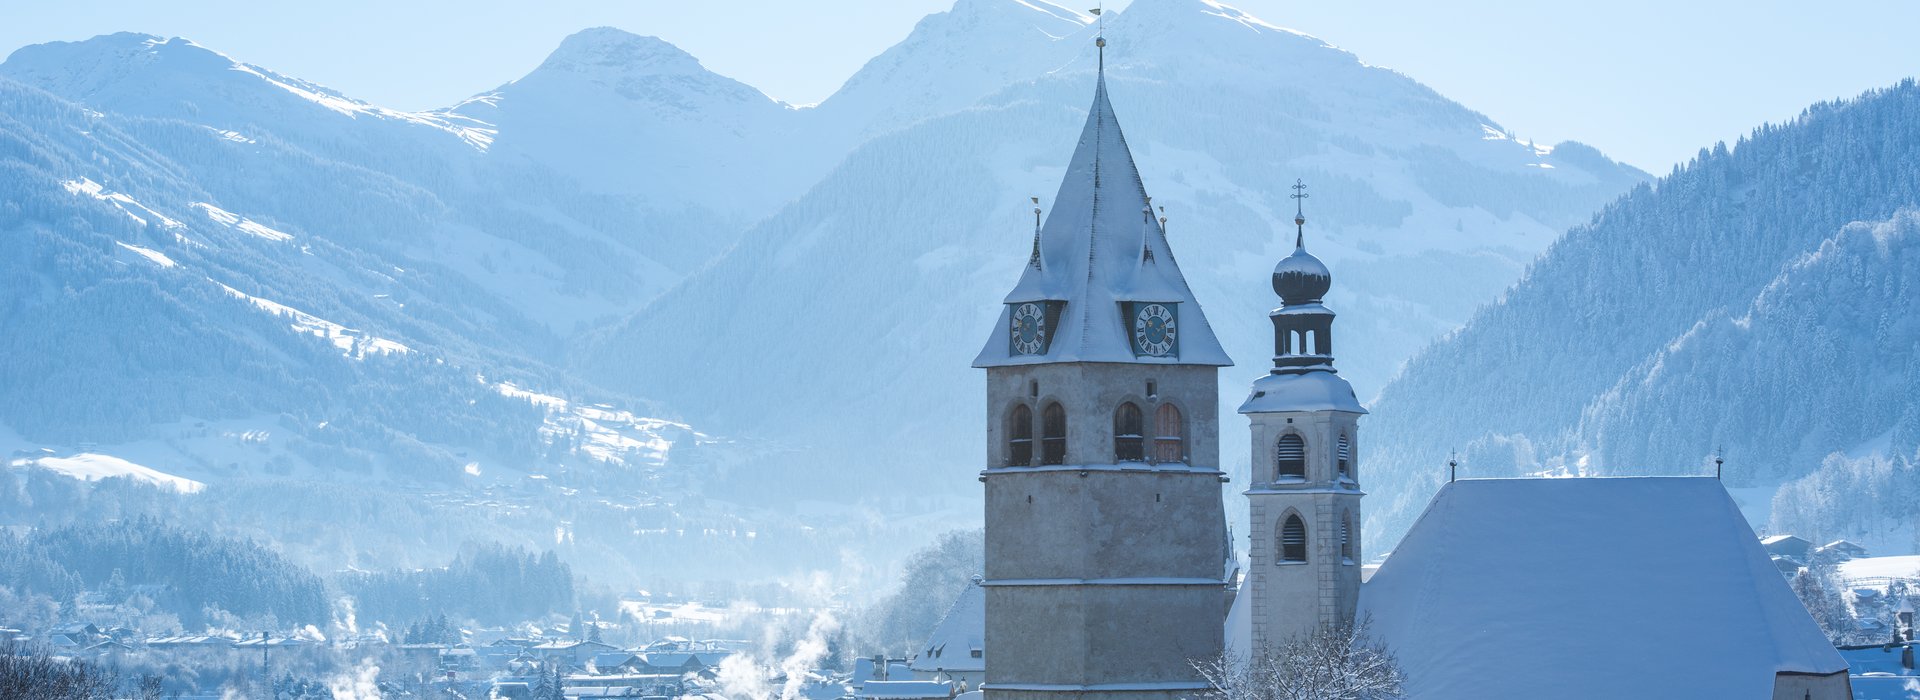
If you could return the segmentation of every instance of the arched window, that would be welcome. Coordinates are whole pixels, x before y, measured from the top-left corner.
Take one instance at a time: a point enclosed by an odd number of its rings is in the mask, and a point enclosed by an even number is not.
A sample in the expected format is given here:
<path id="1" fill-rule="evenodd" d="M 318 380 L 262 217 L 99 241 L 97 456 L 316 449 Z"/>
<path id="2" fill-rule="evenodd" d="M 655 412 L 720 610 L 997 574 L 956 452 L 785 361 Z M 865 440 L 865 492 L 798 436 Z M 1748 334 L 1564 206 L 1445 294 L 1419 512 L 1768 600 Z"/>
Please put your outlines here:
<path id="1" fill-rule="evenodd" d="M 1354 553 L 1352 539 L 1353 522 L 1351 512 L 1343 515 L 1341 526 L 1340 552 L 1343 562 L 1352 563 Z"/>
<path id="2" fill-rule="evenodd" d="M 1306 475 L 1305 442 L 1298 433 L 1290 433 L 1280 438 L 1276 450 L 1276 479 L 1299 478 L 1304 479 Z"/>
<path id="3" fill-rule="evenodd" d="M 1338 474 L 1342 477 L 1351 477 L 1351 442 L 1349 436 L 1343 433 L 1338 440 L 1336 457 L 1337 461 Z"/>
<path id="4" fill-rule="evenodd" d="M 1042 410 L 1041 465 L 1064 465 L 1066 454 L 1066 443 L 1067 423 L 1064 409 L 1057 403 L 1050 403 Z"/>
<path id="5" fill-rule="evenodd" d="M 1140 408 L 1132 402 L 1124 402 L 1116 410 L 1114 416 L 1114 451 L 1116 462 L 1132 462 L 1144 461 L 1144 421 Z"/>
<path id="6" fill-rule="evenodd" d="M 1032 410 L 1024 404 L 1016 405 L 1008 421 L 1007 429 L 1008 439 L 1008 466 L 1032 466 L 1034 453 Z"/>
<path id="7" fill-rule="evenodd" d="M 1277 563 L 1307 562 L 1307 533 L 1305 524 L 1298 514 L 1289 514 L 1281 527 Z"/>
<path id="8" fill-rule="evenodd" d="M 1154 461 L 1164 463 L 1178 463 L 1186 460 L 1184 437 L 1184 426 L 1181 413 L 1175 405 L 1162 403 L 1156 410 L 1156 423 L 1153 453 Z"/>

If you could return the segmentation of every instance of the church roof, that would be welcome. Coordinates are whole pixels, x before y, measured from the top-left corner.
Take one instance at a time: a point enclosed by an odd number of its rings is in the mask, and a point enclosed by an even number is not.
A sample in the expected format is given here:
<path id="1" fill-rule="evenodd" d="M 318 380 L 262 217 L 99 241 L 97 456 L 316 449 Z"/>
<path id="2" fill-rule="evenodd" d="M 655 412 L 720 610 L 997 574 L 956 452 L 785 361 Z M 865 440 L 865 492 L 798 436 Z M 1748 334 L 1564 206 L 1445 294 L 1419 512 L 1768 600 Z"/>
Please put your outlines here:
<path id="1" fill-rule="evenodd" d="M 1301 373 L 1267 374 L 1254 381 L 1249 396 L 1238 409 L 1239 414 L 1293 411 L 1318 411 L 1325 410 L 1364 414 L 1369 413 L 1359 403 L 1351 386 L 1347 381 L 1331 371 L 1314 371 Z"/>
<path id="2" fill-rule="evenodd" d="M 1155 215 L 1109 100 L 1103 72 L 1097 82 L 1093 104 L 1063 181 L 1039 235 L 1038 254 L 1026 267 L 1006 303 L 1049 300 L 1067 302 L 1052 330 L 1053 338 L 1044 355 L 1012 355 L 1010 347 L 1011 308 L 1003 308 L 996 327 L 973 365 L 983 367 L 1062 362 L 1112 362 L 1227 366 L 1233 364 L 1221 347 L 1176 263 L 1162 226 Z M 1126 301 L 1178 303 L 1178 354 L 1166 357 L 1136 357 L 1118 303 Z"/>
<path id="3" fill-rule="evenodd" d="M 984 653 L 979 657 L 973 657 L 972 650 L 984 650 L 985 605 L 983 588 L 978 580 L 970 582 L 908 665 L 915 672 L 958 671 L 985 671 Z"/>
<path id="4" fill-rule="evenodd" d="M 1847 667 L 1771 563 L 1725 488 L 1715 479 L 1691 477 L 1463 480 L 1445 486 L 1361 593 L 1360 614 L 1373 617 L 1373 630 L 1396 653 L 1407 677 L 1407 696 L 1431 700 L 1537 697 L 1562 699 L 1772 697 L 1776 672 L 1831 674 Z"/>

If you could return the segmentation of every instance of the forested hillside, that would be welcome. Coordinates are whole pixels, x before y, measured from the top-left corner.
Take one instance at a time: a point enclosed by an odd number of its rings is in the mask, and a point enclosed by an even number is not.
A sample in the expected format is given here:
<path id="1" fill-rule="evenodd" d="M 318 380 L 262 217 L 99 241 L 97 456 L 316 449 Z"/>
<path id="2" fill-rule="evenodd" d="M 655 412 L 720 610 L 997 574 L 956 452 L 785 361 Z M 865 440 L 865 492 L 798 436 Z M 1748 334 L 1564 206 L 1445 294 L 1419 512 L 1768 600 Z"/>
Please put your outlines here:
<path id="1" fill-rule="evenodd" d="M 1461 450 L 1464 474 L 1486 476 L 1548 471 L 1594 474 L 1697 474 L 1710 472 L 1712 452 L 1725 448 L 1728 484 L 1769 493 L 1780 481 L 1811 473 L 1833 451 L 1911 455 L 1919 442 L 1908 401 L 1917 385 L 1912 366 L 1920 331 L 1902 311 L 1916 304 L 1910 215 L 1895 213 L 1920 204 L 1920 130 L 1920 87 L 1910 81 L 1851 100 L 1816 105 L 1790 123 L 1762 127 L 1732 146 L 1717 145 L 1658 181 L 1635 189 L 1556 242 L 1499 301 L 1480 310 L 1466 326 L 1417 355 L 1371 408 L 1370 549 L 1388 550 L 1443 478 L 1448 451 Z M 1764 526 L 1768 497 L 1749 498 L 1742 506 Z"/>

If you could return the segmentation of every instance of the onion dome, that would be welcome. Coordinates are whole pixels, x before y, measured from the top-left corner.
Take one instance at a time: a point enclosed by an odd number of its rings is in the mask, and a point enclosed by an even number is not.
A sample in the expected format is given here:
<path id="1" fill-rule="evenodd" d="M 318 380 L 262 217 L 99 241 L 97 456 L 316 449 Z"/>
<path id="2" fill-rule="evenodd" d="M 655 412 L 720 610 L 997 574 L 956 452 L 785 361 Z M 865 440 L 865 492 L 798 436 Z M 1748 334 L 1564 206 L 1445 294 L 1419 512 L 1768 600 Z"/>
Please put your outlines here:
<path id="1" fill-rule="evenodd" d="M 1331 275 L 1329 269 L 1317 258 L 1304 249 L 1303 241 L 1297 240 L 1295 251 L 1276 265 L 1272 277 L 1273 290 L 1282 298 L 1283 304 L 1288 306 L 1319 302 L 1331 287 Z"/>

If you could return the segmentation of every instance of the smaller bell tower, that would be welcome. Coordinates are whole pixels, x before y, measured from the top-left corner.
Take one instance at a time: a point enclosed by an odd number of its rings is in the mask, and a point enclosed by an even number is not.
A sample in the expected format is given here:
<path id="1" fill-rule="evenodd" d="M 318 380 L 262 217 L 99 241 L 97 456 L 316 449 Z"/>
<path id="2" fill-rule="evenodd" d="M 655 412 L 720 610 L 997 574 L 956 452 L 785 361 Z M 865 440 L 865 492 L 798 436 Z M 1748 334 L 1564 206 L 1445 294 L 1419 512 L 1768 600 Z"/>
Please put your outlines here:
<path id="1" fill-rule="evenodd" d="M 1296 250 L 1277 265 L 1271 279 L 1282 305 L 1270 313 L 1275 339 L 1273 369 L 1253 384 L 1250 396 L 1238 410 L 1251 420 L 1252 475 L 1248 491 L 1250 519 L 1250 566 L 1240 595 L 1248 597 L 1252 653 L 1275 648 L 1320 629 L 1353 623 L 1360 585 L 1361 499 L 1357 420 L 1367 411 L 1358 404 L 1351 386 L 1333 370 L 1333 312 L 1321 303 L 1332 282 L 1328 268 L 1304 249 L 1304 209 L 1296 207 Z M 1307 198 L 1303 182 L 1294 185 L 1296 203 Z"/>

